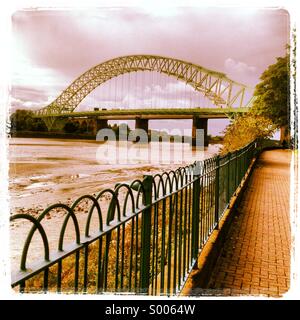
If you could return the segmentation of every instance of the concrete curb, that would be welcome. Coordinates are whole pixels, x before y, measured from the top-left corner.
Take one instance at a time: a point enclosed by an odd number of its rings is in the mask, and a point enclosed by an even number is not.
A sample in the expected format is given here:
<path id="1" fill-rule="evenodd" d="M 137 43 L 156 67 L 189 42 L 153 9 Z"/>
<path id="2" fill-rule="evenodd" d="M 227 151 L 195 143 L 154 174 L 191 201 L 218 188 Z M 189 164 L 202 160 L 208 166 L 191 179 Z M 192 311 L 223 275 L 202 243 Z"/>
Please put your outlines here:
<path id="1" fill-rule="evenodd" d="M 182 296 L 188 296 L 199 295 L 200 291 L 206 292 L 202 289 L 207 289 L 212 271 L 222 250 L 225 239 L 237 210 L 237 207 L 247 186 L 254 167 L 259 156 L 254 158 L 234 196 L 230 199 L 229 208 L 225 212 L 219 223 L 219 229 L 213 231 L 204 247 L 203 247 L 197 261 L 199 267 L 195 267 L 190 274 L 180 294 Z"/>

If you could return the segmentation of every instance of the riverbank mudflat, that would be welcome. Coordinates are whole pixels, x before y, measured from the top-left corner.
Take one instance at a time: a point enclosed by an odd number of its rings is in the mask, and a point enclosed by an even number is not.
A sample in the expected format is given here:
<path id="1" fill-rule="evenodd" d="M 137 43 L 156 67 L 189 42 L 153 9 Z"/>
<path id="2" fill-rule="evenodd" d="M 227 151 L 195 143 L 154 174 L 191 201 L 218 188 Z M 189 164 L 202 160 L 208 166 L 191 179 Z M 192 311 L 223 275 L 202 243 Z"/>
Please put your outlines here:
<path id="1" fill-rule="evenodd" d="M 116 183 L 129 183 L 136 179 L 142 179 L 144 174 L 153 174 L 177 168 L 192 163 L 195 159 L 200 160 L 210 157 L 218 152 L 220 145 L 211 145 L 203 151 L 196 153 L 187 148 L 185 162 L 164 164 L 152 164 L 144 160 L 139 160 L 133 164 L 104 164 L 96 158 L 99 145 L 94 141 L 85 140 L 53 139 L 11 138 L 9 142 L 9 185 L 10 207 L 11 214 L 22 213 L 29 214 L 36 217 L 50 205 L 57 203 L 72 204 L 76 199 L 85 194 L 94 195 L 107 188 L 114 188 Z M 15 221 L 11 227 L 11 241 L 10 239 L 12 270 L 17 268 L 25 238 L 31 225 L 23 221 Z M 43 226 L 46 231 L 50 245 L 50 249 L 56 249 L 60 229 L 63 219 L 63 212 L 53 212 L 43 219 Z M 82 202 L 78 208 L 76 214 L 82 231 L 85 225 L 90 203 Z M 42 255 L 43 247 L 38 235 L 32 243 L 29 256 L 32 261 Z M 66 242 L 74 240 L 74 229 L 71 225 L 66 234 Z M 90 224 L 97 228 L 97 220 Z M 105 202 L 103 198 L 102 204 L 105 212 Z M 151 146 L 145 145 L 145 152 Z M 124 151 L 120 149 L 120 154 Z"/>

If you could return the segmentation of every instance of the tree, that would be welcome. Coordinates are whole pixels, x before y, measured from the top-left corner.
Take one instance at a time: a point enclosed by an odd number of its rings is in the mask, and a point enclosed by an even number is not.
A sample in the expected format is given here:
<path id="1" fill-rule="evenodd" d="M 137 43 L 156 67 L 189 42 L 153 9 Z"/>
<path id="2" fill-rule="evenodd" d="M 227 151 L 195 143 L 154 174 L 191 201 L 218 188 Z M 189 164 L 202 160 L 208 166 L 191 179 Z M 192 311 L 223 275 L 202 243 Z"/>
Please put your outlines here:
<path id="1" fill-rule="evenodd" d="M 47 131 L 47 128 L 45 122 L 40 118 L 33 118 L 31 123 L 29 127 L 28 125 L 28 130 L 32 131 L 45 132 Z"/>
<path id="2" fill-rule="evenodd" d="M 249 112 L 249 113 L 242 115 L 236 117 L 226 128 L 224 132 L 223 146 L 221 152 L 224 153 L 231 152 L 240 148 L 246 145 L 254 140 L 258 138 L 264 138 L 271 137 L 276 129 L 276 127 L 272 121 L 268 118 Z"/>
<path id="3" fill-rule="evenodd" d="M 34 118 L 33 116 L 33 112 L 29 110 L 22 110 L 18 109 L 17 111 L 12 114 L 10 118 L 11 126 L 11 132 L 24 131 L 47 131 L 47 129 L 45 123 L 39 118 Z"/>
<path id="4" fill-rule="evenodd" d="M 288 125 L 289 121 L 290 99 L 290 88 L 289 84 L 290 68 L 290 55 L 288 54 L 284 57 L 277 58 L 277 62 L 266 69 L 260 77 L 261 81 L 255 88 L 254 95 L 255 99 L 250 111 L 246 114 L 236 117 L 224 131 L 224 139 L 222 152 L 226 152 L 236 150 L 257 138 L 265 138 L 270 137 L 277 129 L 281 129 L 281 142 L 285 142 L 289 141 L 289 130 Z"/>
<path id="5" fill-rule="evenodd" d="M 68 121 L 64 126 L 63 130 L 65 131 L 63 132 L 70 133 L 74 133 L 79 131 L 80 127 L 78 122 L 77 121 L 73 122 L 75 121 Z"/>
<path id="6" fill-rule="evenodd" d="M 263 116 L 271 120 L 277 129 L 281 128 L 281 141 L 288 138 L 287 137 L 289 133 L 288 127 L 289 121 L 290 99 L 290 87 L 289 83 L 290 75 L 290 55 L 288 54 L 284 57 L 277 58 L 277 62 L 274 64 L 269 66 L 263 73 L 260 78 L 262 80 L 255 88 L 254 95 L 255 99 L 251 111 L 254 115 Z"/>
<path id="7" fill-rule="evenodd" d="M 32 120 L 32 115 L 30 111 L 24 110 L 17 110 L 10 116 L 11 128 L 12 132 L 27 130 L 28 125 L 30 125 L 30 123 Z"/>

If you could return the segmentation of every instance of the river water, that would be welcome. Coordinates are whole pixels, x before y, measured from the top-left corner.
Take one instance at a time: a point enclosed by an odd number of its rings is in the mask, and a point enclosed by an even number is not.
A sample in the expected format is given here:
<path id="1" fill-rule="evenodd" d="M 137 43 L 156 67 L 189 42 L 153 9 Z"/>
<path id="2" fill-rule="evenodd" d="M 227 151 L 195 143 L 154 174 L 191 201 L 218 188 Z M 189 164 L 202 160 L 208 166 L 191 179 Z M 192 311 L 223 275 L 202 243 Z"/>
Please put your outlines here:
<path id="1" fill-rule="evenodd" d="M 103 143 L 87 140 L 44 139 L 26 138 L 11 138 L 9 144 L 9 184 L 10 210 L 12 214 L 19 213 L 27 213 L 35 216 L 48 206 L 58 202 L 69 204 L 83 194 L 95 194 L 105 188 L 113 188 L 116 183 L 125 182 L 129 183 L 137 178 L 142 178 L 144 174 L 152 174 L 165 171 L 189 164 L 195 161 L 211 157 L 218 152 L 220 145 L 210 145 L 203 150 L 193 150 L 189 144 L 165 143 L 155 142 L 143 145 L 122 142 L 118 145 L 110 142 Z M 10 239 L 12 268 L 16 269 L 19 262 L 23 242 L 31 224 L 23 221 L 15 221 L 11 227 L 11 241 Z M 45 220 L 43 225 L 48 236 L 51 249 L 54 249 L 57 242 L 57 224 L 61 223 L 62 217 L 54 215 Z M 31 247 L 30 260 L 34 260 L 42 254 L 41 240 L 36 238 Z M 70 239 L 74 236 L 71 230 Z M 83 211 L 82 217 L 84 221 L 85 216 Z"/>

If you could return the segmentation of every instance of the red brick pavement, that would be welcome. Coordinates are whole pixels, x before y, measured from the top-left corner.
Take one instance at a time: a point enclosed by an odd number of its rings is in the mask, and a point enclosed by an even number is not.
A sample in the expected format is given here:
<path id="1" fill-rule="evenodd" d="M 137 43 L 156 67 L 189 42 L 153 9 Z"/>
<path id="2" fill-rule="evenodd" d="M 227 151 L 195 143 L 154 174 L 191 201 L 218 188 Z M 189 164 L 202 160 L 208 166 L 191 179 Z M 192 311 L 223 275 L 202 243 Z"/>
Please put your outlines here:
<path id="1" fill-rule="evenodd" d="M 228 234 L 224 247 L 215 267 L 210 280 L 210 289 L 221 289 L 224 295 L 263 295 L 279 297 L 289 289 L 290 266 L 290 256 L 291 240 L 289 207 L 290 185 L 290 168 L 291 152 L 287 150 L 274 150 L 263 152 L 254 170 L 231 227 Z"/>

